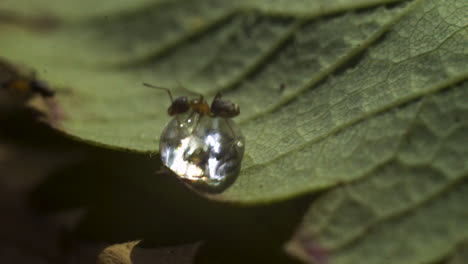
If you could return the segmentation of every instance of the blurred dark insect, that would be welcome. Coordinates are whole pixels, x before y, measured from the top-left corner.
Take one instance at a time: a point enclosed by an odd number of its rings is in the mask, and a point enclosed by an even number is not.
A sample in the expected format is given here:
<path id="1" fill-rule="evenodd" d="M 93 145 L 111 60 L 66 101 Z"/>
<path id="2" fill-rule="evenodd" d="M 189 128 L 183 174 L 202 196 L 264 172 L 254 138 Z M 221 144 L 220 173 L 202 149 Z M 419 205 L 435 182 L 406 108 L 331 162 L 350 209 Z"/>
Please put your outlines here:
<path id="1" fill-rule="evenodd" d="M 25 16 L 19 13 L 11 12 L 13 11 L 0 10 L 0 23 L 4 25 L 15 25 L 20 27 L 24 29 L 30 30 L 36 32 L 41 32 L 50 31 L 55 29 L 59 27 L 60 22 L 58 18 L 50 14 L 43 15 L 39 16 Z"/>
<path id="2" fill-rule="evenodd" d="M 36 72 L 32 71 L 28 72 L 16 67 L 2 59 L 0 59 L 0 88 L 3 94 L 4 91 L 14 96 L 28 96 L 34 94 L 38 94 L 44 97 L 50 97 L 54 95 L 54 91 L 44 82 L 37 79 Z"/>
<path id="3" fill-rule="evenodd" d="M 282 83 L 281 83 L 279 87 L 279 92 L 282 93 L 283 93 L 286 88 L 286 84 Z"/>

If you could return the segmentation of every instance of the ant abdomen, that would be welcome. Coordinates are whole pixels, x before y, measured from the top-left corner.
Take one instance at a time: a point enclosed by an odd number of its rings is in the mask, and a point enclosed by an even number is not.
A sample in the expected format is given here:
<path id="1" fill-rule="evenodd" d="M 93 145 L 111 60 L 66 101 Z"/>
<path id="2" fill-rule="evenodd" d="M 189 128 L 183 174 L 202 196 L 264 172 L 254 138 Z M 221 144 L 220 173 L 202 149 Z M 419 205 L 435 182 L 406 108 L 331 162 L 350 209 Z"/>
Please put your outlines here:
<path id="1" fill-rule="evenodd" d="M 220 98 L 215 98 L 212 103 L 211 107 L 211 111 L 213 115 L 213 116 L 217 116 L 225 118 L 232 118 L 239 115 L 240 114 L 240 110 L 238 105 L 230 101 L 224 100 L 218 99 Z"/>

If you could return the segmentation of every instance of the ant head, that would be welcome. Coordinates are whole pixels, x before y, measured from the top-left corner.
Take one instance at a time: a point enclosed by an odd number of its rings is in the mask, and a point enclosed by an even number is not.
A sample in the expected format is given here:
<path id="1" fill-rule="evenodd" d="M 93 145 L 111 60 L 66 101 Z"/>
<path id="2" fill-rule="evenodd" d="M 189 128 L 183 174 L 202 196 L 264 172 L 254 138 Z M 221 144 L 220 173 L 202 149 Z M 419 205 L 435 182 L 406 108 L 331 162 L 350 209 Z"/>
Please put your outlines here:
<path id="1" fill-rule="evenodd" d="M 220 93 L 217 93 L 211 105 L 211 111 L 213 115 L 213 116 L 217 116 L 225 118 L 231 118 L 236 116 L 240 114 L 240 110 L 239 105 L 232 102 L 228 100 L 223 100 Z"/>
<path id="2" fill-rule="evenodd" d="M 164 90 L 167 92 L 170 98 L 171 102 L 171 104 L 167 111 L 168 115 L 172 116 L 174 115 L 181 114 L 187 112 L 190 108 L 191 106 L 186 96 L 179 97 L 174 100 L 172 94 L 169 89 L 162 87 L 152 85 L 145 83 L 142 84 L 145 86 L 151 88 L 159 89 Z"/>
<path id="3" fill-rule="evenodd" d="M 187 97 L 185 96 L 181 96 L 183 97 L 179 97 L 174 100 L 168 109 L 167 113 L 171 116 L 184 113 L 188 111 L 190 109 L 190 105 Z"/>

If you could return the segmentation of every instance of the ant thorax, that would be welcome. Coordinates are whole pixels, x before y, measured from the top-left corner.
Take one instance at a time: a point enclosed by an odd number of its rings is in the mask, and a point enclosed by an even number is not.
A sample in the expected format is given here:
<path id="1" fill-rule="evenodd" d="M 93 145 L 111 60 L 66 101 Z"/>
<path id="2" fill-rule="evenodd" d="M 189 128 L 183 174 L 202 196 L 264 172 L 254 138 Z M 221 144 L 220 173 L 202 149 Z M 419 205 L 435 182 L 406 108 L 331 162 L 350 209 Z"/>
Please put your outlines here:
<path id="1" fill-rule="evenodd" d="M 173 100 L 169 91 L 172 103 L 168 110 L 169 114 L 173 116 L 172 120 L 167 124 L 160 136 L 160 153 L 163 164 L 185 182 L 187 182 L 196 189 L 209 192 L 221 192 L 233 183 L 240 171 L 245 145 L 245 141 L 240 129 L 231 118 L 239 114 L 239 106 L 229 101 L 223 100 L 219 94 L 214 98 L 211 106 L 201 97 L 190 100 L 177 98 Z"/>

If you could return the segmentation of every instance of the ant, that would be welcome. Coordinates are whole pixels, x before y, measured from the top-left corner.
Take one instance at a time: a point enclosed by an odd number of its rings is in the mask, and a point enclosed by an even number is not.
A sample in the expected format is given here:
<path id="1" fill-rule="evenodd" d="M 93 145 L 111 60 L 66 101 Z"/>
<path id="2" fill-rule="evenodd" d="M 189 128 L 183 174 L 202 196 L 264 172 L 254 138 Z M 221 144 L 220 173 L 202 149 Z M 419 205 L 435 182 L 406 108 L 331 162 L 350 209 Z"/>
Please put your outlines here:
<path id="1" fill-rule="evenodd" d="M 286 84 L 282 83 L 281 83 L 279 87 L 279 93 L 283 93 L 286 88 Z"/>
<path id="2" fill-rule="evenodd" d="M 5 88 L 11 91 L 24 92 L 35 92 L 45 97 L 52 97 L 55 93 L 46 83 L 42 81 L 37 79 L 37 75 L 35 71 L 29 74 L 26 74 L 20 71 L 13 66 L 3 61 L 0 61 L 0 73 L 4 75 L 0 81 L 0 86 Z"/>
<path id="3" fill-rule="evenodd" d="M 152 85 L 147 83 L 143 83 L 144 86 L 151 88 L 160 89 L 166 91 L 170 97 L 171 103 L 167 111 L 168 115 L 172 116 L 185 113 L 191 109 L 193 112 L 191 113 L 197 113 L 201 116 L 217 117 L 226 118 L 232 118 L 237 116 L 240 114 L 240 110 L 239 105 L 227 100 L 222 99 L 221 93 L 219 92 L 216 94 L 210 106 L 201 94 L 198 99 L 193 99 L 189 100 L 186 96 L 177 97 L 174 101 L 171 91 L 167 88 Z M 227 121 L 226 122 L 233 136 L 235 135 L 234 131 Z M 193 129 L 193 132 L 198 125 L 199 120 Z M 180 124 L 179 120 L 176 121 Z"/>
<path id="4" fill-rule="evenodd" d="M 213 117 L 232 118 L 240 114 L 240 110 L 239 105 L 227 100 L 222 99 L 221 93 L 217 93 L 212 102 L 210 107 L 202 95 L 197 99 L 188 100 L 186 96 L 177 97 L 174 101 L 172 94 L 168 88 L 161 87 L 143 83 L 144 86 L 152 88 L 165 90 L 168 94 L 171 100 L 171 104 L 167 112 L 171 116 L 188 112 L 191 109 L 196 113 Z"/>

